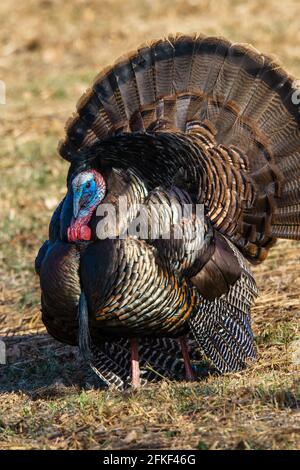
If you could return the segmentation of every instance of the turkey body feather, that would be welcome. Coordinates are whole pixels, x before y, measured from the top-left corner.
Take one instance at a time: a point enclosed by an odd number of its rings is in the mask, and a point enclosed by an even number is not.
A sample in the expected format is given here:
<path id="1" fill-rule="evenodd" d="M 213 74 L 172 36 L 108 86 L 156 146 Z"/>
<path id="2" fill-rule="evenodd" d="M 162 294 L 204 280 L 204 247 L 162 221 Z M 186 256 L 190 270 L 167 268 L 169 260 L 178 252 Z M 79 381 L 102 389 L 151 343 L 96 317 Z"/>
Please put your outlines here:
<path id="1" fill-rule="evenodd" d="M 76 114 L 67 122 L 66 139 L 58 145 L 61 156 L 70 162 L 67 194 L 52 216 L 48 240 L 42 247 L 35 262 L 41 283 L 43 320 L 50 334 L 65 343 L 90 345 L 98 372 L 103 379 L 121 388 L 128 384 L 129 366 L 128 347 L 130 338 L 139 338 L 141 365 L 149 364 L 161 374 L 176 377 L 184 372 L 177 338 L 187 337 L 192 359 L 198 346 L 220 372 L 239 370 L 256 356 L 249 312 L 258 292 L 248 264 L 262 262 L 278 237 L 300 239 L 300 160 L 299 105 L 294 103 L 294 79 L 271 59 L 245 44 L 233 44 L 223 38 L 175 35 L 140 47 L 100 73 L 91 87 L 79 101 Z M 126 227 L 141 217 L 140 204 L 152 218 L 151 223 L 161 219 L 157 207 L 163 207 L 162 220 L 170 228 L 169 237 L 148 235 L 140 239 L 124 233 Z M 115 207 L 118 224 L 117 236 L 99 240 L 97 229 L 104 216 L 86 209 L 92 202 L 91 181 L 93 189 L 100 179 L 106 183 L 93 196 L 98 208 L 108 203 Z M 183 237 L 176 238 L 173 205 L 178 207 L 203 205 L 203 218 L 193 212 L 189 219 L 180 221 Z M 125 215 L 118 209 L 119 197 L 127 197 L 128 209 Z M 78 210 L 84 211 L 84 231 L 77 224 Z M 153 374 L 150 369 L 143 375 L 150 380 Z"/>

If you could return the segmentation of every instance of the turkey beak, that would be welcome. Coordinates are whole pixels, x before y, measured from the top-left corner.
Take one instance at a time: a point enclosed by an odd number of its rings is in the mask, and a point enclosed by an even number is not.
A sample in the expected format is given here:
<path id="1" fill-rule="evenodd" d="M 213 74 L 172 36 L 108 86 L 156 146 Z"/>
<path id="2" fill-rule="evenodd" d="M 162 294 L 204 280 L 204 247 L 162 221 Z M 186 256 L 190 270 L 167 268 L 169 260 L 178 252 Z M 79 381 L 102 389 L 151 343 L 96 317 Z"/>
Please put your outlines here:
<path id="1" fill-rule="evenodd" d="M 73 203 L 73 215 L 75 219 L 77 218 L 80 208 L 81 192 L 79 192 L 74 194 Z"/>

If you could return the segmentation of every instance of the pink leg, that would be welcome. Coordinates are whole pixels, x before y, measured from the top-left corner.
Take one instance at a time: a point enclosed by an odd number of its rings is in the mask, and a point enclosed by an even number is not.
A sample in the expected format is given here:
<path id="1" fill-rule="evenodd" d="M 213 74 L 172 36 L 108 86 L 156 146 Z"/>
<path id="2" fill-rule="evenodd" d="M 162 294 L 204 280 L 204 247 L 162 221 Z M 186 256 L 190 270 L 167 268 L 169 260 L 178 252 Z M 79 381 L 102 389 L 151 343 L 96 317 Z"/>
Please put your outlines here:
<path id="1" fill-rule="evenodd" d="M 132 381 L 132 387 L 136 389 L 140 388 L 140 373 L 138 357 L 138 342 L 136 338 L 131 338 L 131 361 Z"/>
<path id="2" fill-rule="evenodd" d="M 179 338 L 182 354 L 184 360 L 186 379 L 188 381 L 193 381 L 195 380 L 195 376 L 191 365 L 190 359 L 185 336 L 183 336 Z"/>

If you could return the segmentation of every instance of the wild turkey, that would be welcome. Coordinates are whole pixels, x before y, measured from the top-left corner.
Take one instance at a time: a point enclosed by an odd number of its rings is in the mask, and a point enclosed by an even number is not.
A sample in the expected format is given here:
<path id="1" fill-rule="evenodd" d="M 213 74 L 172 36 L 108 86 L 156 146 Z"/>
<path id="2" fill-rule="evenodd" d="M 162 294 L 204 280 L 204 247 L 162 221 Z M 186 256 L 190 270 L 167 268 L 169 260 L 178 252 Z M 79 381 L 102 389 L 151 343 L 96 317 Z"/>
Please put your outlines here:
<path id="1" fill-rule="evenodd" d="M 196 343 L 220 372 L 236 371 L 245 367 L 256 356 L 250 317 L 250 309 L 258 290 L 247 264 L 262 262 L 278 237 L 300 239 L 300 152 L 299 107 L 293 78 L 270 58 L 246 44 L 234 44 L 222 38 L 176 35 L 141 46 L 137 51 L 124 56 L 97 76 L 92 86 L 79 101 L 76 114 L 67 124 L 65 140 L 59 144 L 59 154 L 70 162 L 66 196 L 55 211 L 50 224 L 49 239 L 40 249 L 36 262 L 42 290 L 42 317 L 49 333 L 62 342 L 79 345 L 87 357 L 90 346 L 98 356 L 98 370 L 103 379 L 122 388 L 126 383 L 130 363 L 129 342 L 132 350 L 132 384 L 139 386 L 138 349 L 143 366 L 149 362 L 160 372 L 174 377 L 182 372 L 183 365 L 179 358 L 181 345 L 187 378 L 194 377 L 187 350 L 195 357 Z M 139 203 L 149 207 L 159 202 L 164 208 L 163 220 L 172 226 L 169 239 L 163 237 L 143 239 L 131 236 L 121 237 L 125 225 L 139 218 Z M 110 203 L 117 207 L 118 196 L 127 196 L 129 209 L 125 218 L 119 213 L 118 237 L 97 239 L 97 225 L 104 217 L 95 213 L 103 204 Z M 171 206 L 175 201 L 178 206 L 204 204 L 204 221 L 194 214 L 186 223 L 188 229 L 180 240 L 175 237 Z M 193 238 L 190 229 L 202 222 L 203 239 Z"/>

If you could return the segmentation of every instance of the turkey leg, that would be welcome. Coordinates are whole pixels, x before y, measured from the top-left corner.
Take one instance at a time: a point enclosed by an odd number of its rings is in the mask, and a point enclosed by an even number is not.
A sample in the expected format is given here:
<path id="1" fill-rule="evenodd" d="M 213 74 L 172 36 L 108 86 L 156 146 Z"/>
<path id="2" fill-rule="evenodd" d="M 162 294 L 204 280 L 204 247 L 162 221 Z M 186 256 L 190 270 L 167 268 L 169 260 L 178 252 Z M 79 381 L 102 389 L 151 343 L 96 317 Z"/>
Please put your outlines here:
<path id="1" fill-rule="evenodd" d="M 187 344 L 185 336 L 183 336 L 179 338 L 180 345 L 184 362 L 186 379 L 188 381 L 193 381 L 195 380 L 195 376 L 192 367 L 190 360 Z"/>
<path id="2" fill-rule="evenodd" d="M 138 357 L 138 342 L 137 338 L 131 338 L 130 342 L 131 346 L 131 363 L 132 383 L 132 387 L 136 389 L 140 388 L 140 373 Z"/>

